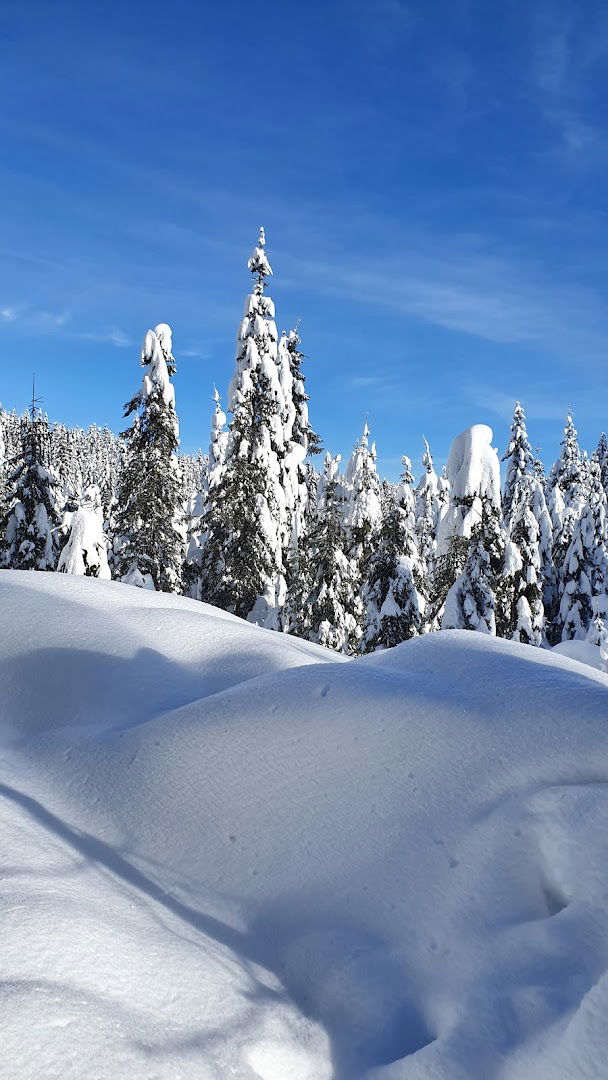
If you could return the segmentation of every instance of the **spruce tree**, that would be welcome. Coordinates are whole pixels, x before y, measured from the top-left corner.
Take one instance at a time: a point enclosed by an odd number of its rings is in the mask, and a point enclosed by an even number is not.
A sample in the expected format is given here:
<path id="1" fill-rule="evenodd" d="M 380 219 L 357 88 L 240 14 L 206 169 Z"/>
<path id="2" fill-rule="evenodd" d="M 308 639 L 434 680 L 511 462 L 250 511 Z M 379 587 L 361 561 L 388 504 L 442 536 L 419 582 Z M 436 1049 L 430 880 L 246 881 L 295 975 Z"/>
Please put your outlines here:
<path id="1" fill-rule="evenodd" d="M 305 390 L 305 377 L 301 368 L 305 357 L 300 347 L 302 341 L 296 329 L 282 334 L 278 347 L 278 367 L 284 405 L 283 417 L 284 453 L 280 461 L 281 473 L 281 483 L 285 496 L 286 511 L 283 543 L 285 564 L 291 564 L 304 523 L 307 500 L 307 456 L 319 454 L 322 448 L 320 439 L 310 424 L 308 409 L 309 396 Z"/>
<path id="2" fill-rule="evenodd" d="M 451 486 L 449 508 L 441 524 L 434 585 L 437 610 L 442 598 L 441 593 L 449 582 L 449 576 L 456 571 L 458 575 L 449 587 L 441 620 L 442 629 L 467 628 L 504 636 L 508 623 L 511 582 L 504 576 L 506 543 L 501 514 L 499 462 L 492 444 L 492 430 L 484 425 L 477 425 L 464 432 L 453 442 L 448 463 Z"/>
<path id="3" fill-rule="evenodd" d="M 223 474 L 228 436 L 226 429 L 226 415 L 222 408 L 219 392 L 214 385 L 213 395 L 214 409 L 212 418 L 209 448 L 207 460 L 201 471 L 198 489 L 191 509 L 187 551 L 184 569 L 184 583 L 186 594 L 195 599 L 202 599 L 205 587 L 202 576 L 203 570 L 203 554 L 205 542 L 204 519 L 209 508 L 210 494 L 219 485 Z"/>
<path id="4" fill-rule="evenodd" d="M 327 454 L 317 507 L 307 537 L 307 554 L 304 560 L 301 586 L 289 605 L 292 611 L 299 609 L 300 613 L 296 629 L 301 636 L 337 651 L 353 655 L 358 652 L 361 635 L 360 627 L 362 612 L 355 569 L 346 552 L 348 537 L 345 525 L 344 496 L 338 473 L 340 458 Z"/>
<path id="5" fill-rule="evenodd" d="M 366 421 L 360 441 L 358 440 L 347 464 L 344 481 L 347 497 L 345 516 L 348 536 L 348 554 L 354 565 L 356 574 L 362 579 L 369 558 L 375 547 L 378 530 L 381 518 L 381 488 L 376 468 L 376 453 L 375 444 L 369 445 L 370 430 Z"/>
<path id="6" fill-rule="evenodd" d="M 594 609 L 608 591 L 608 512 L 606 496 L 601 481 L 601 472 L 598 463 L 593 461 L 590 469 L 591 487 L 588 501 L 576 523 L 563 563 L 561 581 L 561 599 L 559 613 L 562 641 L 585 638 L 593 618 Z"/>
<path id="7" fill-rule="evenodd" d="M 125 416 L 133 416 L 131 427 L 121 434 L 125 445 L 125 461 L 120 480 L 116 525 L 119 542 L 117 558 L 117 575 L 125 582 L 166 592 L 181 592 L 184 536 L 180 517 L 182 498 L 182 487 L 177 455 L 179 436 L 174 389 L 169 377 L 175 374 L 171 328 L 165 324 L 159 324 L 145 335 L 140 361 L 144 371 L 141 389 L 125 406 Z"/>
<path id="8" fill-rule="evenodd" d="M 59 543 L 60 510 L 57 478 L 49 464 L 50 433 L 48 420 L 32 407 L 31 414 L 21 420 L 21 450 L 17 466 L 10 474 L 8 480 L 8 496 L 0 532 L 3 538 L 0 555 L 0 565 L 4 568 L 45 571 L 53 571 L 56 566 Z"/>
<path id="9" fill-rule="evenodd" d="M 84 491 L 82 498 L 72 505 L 64 514 L 62 529 L 67 535 L 58 559 L 57 571 L 63 573 L 107 579 L 111 577 L 107 556 L 107 542 L 103 527 L 103 516 L 99 489 L 93 486 Z"/>
<path id="10" fill-rule="evenodd" d="M 404 478 L 397 501 L 383 517 L 375 549 L 368 559 L 362 594 L 364 614 L 364 628 L 361 650 L 367 652 L 394 646 L 423 632 L 424 626 L 425 605 L 423 575 L 417 546 L 411 492 L 411 474 L 407 457 L 404 461 Z"/>
<path id="11" fill-rule="evenodd" d="M 438 478 L 433 467 L 433 461 L 429 445 L 425 438 L 425 452 L 422 458 L 424 470 L 416 489 L 415 498 L 415 523 L 416 537 L 422 573 L 426 582 L 430 582 L 432 576 L 437 545 L 437 533 L 442 507 Z"/>
<path id="12" fill-rule="evenodd" d="M 602 432 L 595 452 L 595 456 L 599 466 L 602 485 L 608 497 L 608 440 L 606 434 Z"/>
<path id="13" fill-rule="evenodd" d="M 503 579 L 510 587 L 510 609 L 504 635 L 521 642 L 537 646 L 542 645 L 544 628 L 543 577 L 543 561 L 541 551 L 541 526 L 534 511 L 541 497 L 544 504 L 544 497 L 537 478 L 531 475 L 524 475 L 519 477 L 514 489 L 514 497 L 510 506 L 509 537 L 511 544 L 504 554 L 510 561 L 503 571 Z"/>
<path id="14" fill-rule="evenodd" d="M 550 476 L 548 498 L 548 506 L 553 526 L 553 559 L 557 572 L 561 573 L 562 564 L 578 518 L 585 502 L 585 470 L 571 413 L 568 414 L 562 440 L 560 457 L 554 465 Z"/>
<path id="15" fill-rule="evenodd" d="M 224 468 L 217 484 L 209 493 L 208 504 L 203 520 L 202 599 L 254 622 L 278 630 L 286 591 L 283 560 L 286 513 L 285 495 L 281 482 L 281 460 L 285 452 L 283 421 L 285 406 L 277 362 L 277 334 L 274 318 L 274 303 L 265 294 L 267 279 L 272 272 L 265 250 L 265 234 L 262 228 L 258 244 L 247 264 L 255 280 L 253 291 L 247 298 L 237 344 L 236 367 L 229 390 L 229 410 L 232 414 Z"/>
<path id="16" fill-rule="evenodd" d="M 516 401 L 513 419 L 511 424 L 509 445 L 502 461 L 508 461 L 502 501 L 504 518 L 508 522 L 511 512 L 512 504 L 517 495 L 517 490 L 523 479 L 529 475 L 533 469 L 534 460 L 527 433 L 525 413 L 520 403 Z"/>

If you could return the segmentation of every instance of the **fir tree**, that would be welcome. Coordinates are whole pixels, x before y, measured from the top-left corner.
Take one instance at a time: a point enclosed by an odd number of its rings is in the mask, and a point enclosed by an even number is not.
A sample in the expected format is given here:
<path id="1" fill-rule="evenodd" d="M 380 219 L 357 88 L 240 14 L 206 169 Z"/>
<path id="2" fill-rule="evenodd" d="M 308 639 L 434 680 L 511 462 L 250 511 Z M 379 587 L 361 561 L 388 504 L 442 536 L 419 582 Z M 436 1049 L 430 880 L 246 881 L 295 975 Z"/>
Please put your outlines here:
<path id="1" fill-rule="evenodd" d="M 431 580 L 437 546 L 437 531 L 442 509 L 438 478 L 433 467 L 433 461 L 429 445 L 425 438 L 425 452 L 422 458 L 424 470 L 416 490 L 415 507 L 416 536 L 422 574 L 427 582 Z"/>
<path id="2" fill-rule="evenodd" d="M 591 464 L 591 487 L 589 499 L 575 525 L 570 543 L 563 563 L 561 583 L 561 600 L 559 612 L 561 627 L 561 640 L 585 639 L 600 597 L 605 597 L 608 586 L 608 513 L 606 495 L 602 486 L 600 468 L 597 462 Z"/>
<path id="3" fill-rule="evenodd" d="M 98 488 L 90 487 L 85 492 L 81 500 L 64 513 L 63 528 L 67 535 L 57 563 L 57 572 L 107 579 L 111 577 L 107 556 L 107 542 L 103 529 L 103 519 L 100 493 Z"/>
<path id="4" fill-rule="evenodd" d="M 362 652 L 369 652 L 384 648 L 389 648 L 423 632 L 425 607 L 423 578 L 416 541 L 411 494 L 411 474 L 407 457 L 404 461 L 404 478 L 397 504 L 391 507 L 383 518 L 376 547 L 368 560 L 362 596 L 364 613 L 364 630 L 362 642 Z"/>
<path id="5" fill-rule="evenodd" d="M 285 494 L 281 482 L 280 462 L 285 452 L 283 423 L 285 407 L 277 362 L 277 337 L 272 300 L 265 295 L 266 282 L 272 271 L 265 252 L 265 236 L 262 228 L 258 244 L 247 264 L 254 277 L 254 291 L 248 296 L 238 338 L 236 366 L 229 393 L 231 418 L 225 463 L 221 477 L 209 495 L 208 506 L 203 520 L 204 542 L 202 573 L 203 599 L 252 621 L 278 630 L 286 590 L 283 561 L 286 512 Z"/>
<path id="6" fill-rule="evenodd" d="M 381 488 L 376 469 L 376 453 L 375 444 L 369 445 L 370 430 L 366 421 L 361 438 L 356 444 L 347 465 L 344 482 L 347 493 L 346 520 L 349 540 L 348 545 L 348 554 L 355 566 L 357 574 L 362 577 L 368 560 L 375 546 L 377 532 L 381 518 Z"/>
<path id="7" fill-rule="evenodd" d="M 26 570 L 51 571 L 55 569 L 58 554 L 60 517 L 57 478 L 48 464 L 50 436 L 48 421 L 32 406 L 31 415 L 24 417 L 21 423 L 21 453 L 17 467 L 10 475 L 8 483 L 9 495 L 1 528 L 3 539 L 0 561 L 1 567 Z"/>
<path id="8" fill-rule="evenodd" d="M 501 520 L 500 483 L 498 458 L 491 444 L 493 431 L 484 425 L 476 425 L 458 437 L 451 448 L 448 466 L 451 484 L 450 508 L 442 523 L 443 533 L 440 537 L 438 568 L 439 574 L 453 573 L 466 550 L 464 565 L 448 591 L 441 623 L 442 629 L 457 628 L 471 629 L 504 636 L 508 626 L 511 583 L 504 575 L 506 543 Z"/>
<path id="9" fill-rule="evenodd" d="M 160 324 L 146 334 L 141 354 L 141 362 L 144 372 L 141 389 L 125 406 L 125 416 L 133 416 L 132 426 L 122 434 L 126 449 L 125 462 L 120 481 L 116 527 L 120 539 L 117 566 L 118 575 L 123 581 L 168 592 L 181 592 L 184 535 L 179 518 L 182 498 L 182 487 L 177 455 L 179 432 L 174 393 L 170 378 L 175 372 L 171 329 L 165 324 Z"/>
<path id="10" fill-rule="evenodd" d="M 307 539 L 308 552 L 306 556 L 301 589 L 290 605 L 293 610 L 297 603 L 300 610 L 298 630 L 301 636 L 337 651 L 355 655 L 358 651 L 360 638 L 361 604 L 358 593 L 358 584 L 352 562 L 346 554 L 347 536 L 344 523 L 344 497 L 339 480 L 338 472 L 340 457 L 333 458 L 327 453 L 318 506 Z"/>
<path id="11" fill-rule="evenodd" d="M 608 440 L 606 434 L 602 433 L 598 442 L 595 454 L 600 470 L 601 483 L 608 497 Z"/>
<path id="12" fill-rule="evenodd" d="M 510 589 L 510 611 L 504 635 L 521 642 L 537 646 L 541 645 L 543 639 L 544 617 L 543 588 L 543 558 L 541 552 L 541 525 L 534 511 L 541 499 L 544 504 L 544 495 L 537 479 L 531 475 L 524 475 L 519 477 L 514 489 L 514 497 L 512 501 L 509 526 L 509 538 L 511 542 L 504 554 L 508 563 L 503 570 L 503 581 Z"/>
<path id="13" fill-rule="evenodd" d="M 211 426 L 209 450 L 205 467 L 201 469 L 200 481 L 190 513 L 190 527 L 188 531 L 188 545 L 184 569 L 184 583 L 187 594 L 194 599 L 202 599 L 205 586 L 202 576 L 203 556 L 205 540 L 204 519 L 209 507 L 210 495 L 220 483 L 223 474 L 228 436 L 226 429 L 226 415 L 222 408 L 219 392 L 214 385 L 213 395 L 214 409 Z"/>
<path id="14" fill-rule="evenodd" d="M 523 479 L 529 475 L 533 468 L 533 456 L 527 433 L 525 413 L 520 403 L 516 401 L 513 419 L 511 424 L 509 445 L 502 461 L 508 462 L 502 500 L 503 512 L 506 522 L 509 519 L 513 502 L 517 495 L 517 490 Z"/>

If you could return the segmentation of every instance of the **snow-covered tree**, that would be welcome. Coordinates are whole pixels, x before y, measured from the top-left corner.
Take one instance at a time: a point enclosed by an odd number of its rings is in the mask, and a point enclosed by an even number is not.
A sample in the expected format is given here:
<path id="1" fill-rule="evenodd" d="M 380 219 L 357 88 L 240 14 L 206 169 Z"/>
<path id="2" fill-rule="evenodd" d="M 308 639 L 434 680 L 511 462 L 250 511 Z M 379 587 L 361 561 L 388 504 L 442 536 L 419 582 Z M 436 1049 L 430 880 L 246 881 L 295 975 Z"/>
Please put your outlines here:
<path id="1" fill-rule="evenodd" d="M 281 461 L 285 451 L 284 428 L 285 405 L 279 375 L 274 304 L 265 294 L 267 279 L 272 272 L 265 250 L 265 236 L 262 228 L 258 244 L 247 264 L 254 277 L 254 291 L 247 297 L 244 316 L 238 335 L 236 366 L 229 390 L 229 410 L 232 414 L 224 468 L 217 484 L 209 493 L 208 506 L 203 520 L 204 542 L 202 573 L 204 599 L 259 624 L 278 629 L 286 590 L 283 561 L 286 513 L 285 494 L 281 484 Z"/>
<path id="2" fill-rule="evenodd" d="M 561 582 L 561 598 L 559 616 L 562 629 L 561 641 L 585 638 L 593 618 L 594 608 L 600 602 L 596 598 L 605 597 L 608 590 L 608 512 L 606 496 L 601 481 L 601 473 L 598 463 L 594 461 L 590 467 L 591 483 L 589 499 L 575 525 L 570 543 L 563 562 Z"/>
<path id="3" fill-rule="evenodd" d="M 502 461 L 508 461 L 502 499 L 503 512 L 506 522 L 509 519 L 513 502 L 517 495 L 517 490 L 523 479 L 532 472 L 534 460 L 527 433 L 525 413 L 520 403 L 516 402 L 510 430 L 509 444 Z"/>
<path id="4" fill-rule="evenodd" d="M 181 521 L 182 486 L 177 455 L 179 432 L 174 389 L 169 377 L 175 373 L 175 363 L 172 353 L 172 332 L 167 324 L 159 324 L 145 335 L 140 361 L 144 371 L 141 389 L 125 406 L 125 416 L 133 416 L 132 426 L 122 434 L 126 449 L 125 462 L 120 480 L 116 526 L 119 542 L 117 561 L 118 577 L 129 583 L 166 592 L 181 591 L 184 536 Z"/>
<path id="5" fill-rule="evenodd" d="M 63 531 L 67 534 L 65 543 L 60 553 L 57 565 L 58 572 L 107 579 L 111 577 L 107 556 L 107 542 L 103 529 L 103 514 L 99 489 L 93 486 L 87 489 L 78 504 L 64 513 L 63 522 Z"/>
<path id="6" fill-rule="evenodd" d="M 564 430 L 560 456 L 553 467 L 549 481 L 547 502 L 553 526 L 553 560 L 559 575 L 578 518 L 584 505 L 586 493 L 585 489 L 586 469 L 583 463 L 576 430 L 569 412 Z"/>
<path id="7" fill-rule="evenodd" d="M 505 549 L 505 538 L 501 523 L 500 480 L 498 457 L 491 444 L 493 436 L 491 429 L 485 425 L 476 425 L 457 438 L 452 446 L 448 462 L 448 471 L 451 487 L 450 507 L 443 522 L 439 550 L 445 561 L 452 557 L 455 564 L 466 553 L 462 569 L 449 589 L 441 622 L 442 629 L 461 628 L 504 634 L 509 603 L 508 583 L 503 580 Z M 449 572 L 455 568 L 448 563 Z"/>
<path id="8" fill-rule="evenodd" d="M 354 565 L 356 574 L 362 579 L 368 560 L 375 547 L 377 532 L 381 518 L 381 489 L 376 467 L 376 453 L 375 444 L 369 445 L 370 430 L 366 421 L 361 438 L 357 442 L 347 464 L 344 481 L 347 498 L 346 511 L 346 523 L 348 535 L 348 554 Z"/>
<path id="9" fill-rule="evenodd" d="M 601 609 L 597 602 L 594 602 L 594 607 L 592 620 L 590 624 L 586 639 L 588 643 L 599 648 L 600 655 L 600 659 L 603 663 L 604 670 L 608 671 L 608 624 L 606 620 L 605 607 Z"/>
<path id="10" fill-rule="evenodd" d="M 219 391 L 214 387 L 213 395 L 214 409 L 212 418 L 208 456 L 205 466 L 201 471 L 198 489 L 195 494 L 187 516 L 188 520 L 187 530 L 188 542 L 184 571 L 184 583 L 187 594 L 195 599 L 202 599 L 205 586 L 202 576 L 203 555 L 205 536 L 203 521 L 209 506 L 209 495 L 220 483 L 224 469 L 228 434 L 226 427 L 226 415 L 222 408 Z"/>
<path id="11" fill-rule="evenodd" d="M 595 453 L 595 456 L 599 466 L 602 485 L 608 497 L 608 439 L 605 433 L 601 433 Z"/>
<path id="12" fill-rule="evenodd" d="M 547 523 L 543 517 L 542 527 L 534 510 L 544 505 L 544 494 L 538 480 L 531 473 L 519 476 L 514 486 L 509 519 L 509 541 L 505 548 L 505 563 L 502 574 L 502 584 L 509 589 L 510 599 L 505 636 L 524 643 L 538 646 L 542 644 L 544 625 L 544 602 L 543 555 L 541 551 L 541 530 Z M 548 517 L 545 505 L 544 514 Z"/>
<path id="13" fill-rule="evenodd" d="M 40 414 L 35 414 L 32 408 L 32 414 L 23 418 L 21 425 L 21 451 L 17 466 L 8 477 L 9 494 L 3 520 L 0 529 L 1 541 L 0 565 L 5 568 L 46 571 L 53 571 L 56 566 L 59 543 L 60 507 L 58 501 L 58 480 L 48 463 L 50 435 L 48 421 Z"/>
<path id="14" fill-rule="evenodd" d="M 439 480 L 433 466 L 433 461 L 429 445 L 425 438 L 425 451 L 422 458 L 424 470 L 416 489 L 415 498 L 415 520 L 416 536 L 421 568 L 424 578 L 429 581 L 432 573 L 437 546 L 437 532 L 442 510 Z"/>
<path id="15" fill-rule="evenodd" d="M 291 563 L 304 523 L 308 494 L 306 457 L 321 452 L 321 441 L 309 422 L 308 406 L 309 396 L 305 390 L 305 377 L 302 370 L 304 355 L 300 347 L 302 341 L 296 329 L 282 335 L 278 345 L 277 361 L 279 370 L 279 378 L 284 402 L 283 421 L 284 454 L 280 460 L 281 474 L 281 485 L 284 492 L 286 509 L 283 541 L 285 562 Z"/>
<path id="16" fill-rule="evenodd" d="M 404 458 L 403 480 L 398 489 L 397 501 L 382 518 L 375 548 L 368 559 L 362 593 L 364 617 L 364 629 L 361 648 L 364 653 L 391 647 L 423 632 L 426 605 L 425 601 L 422 568 L 416 541 L 415 522 L 411 484 L 412 478 L 409 459 Z"/>
<path id="17" fill-rule="evenodd" d="M 344 495 L 339 476 L 340 456 L 333 458 L 327 453 L 325 460 L 324 473 L 320 484 L 318 505 L 306 538 L 306 551 L 302 553 L 300 582 L 295 582 L 288 601 L 289 610 L 296 615 L 293 630 L 301 636 L 335 650 L 353 655 L 358 652 L 361 633 L 361 603 L 358 592 L 358 581 L 353 564 L 346 553 L 348 537 L 345 526 Z"/>
<path id="18" fill-rule="evenodd" d="M 493 433 L 487 425 L 475 425 L 456 438 L 452 445 L 442 486 L 443 498 L 449 491 L 449 501 L 439 520 L 431 596 L 432 621 L 443 625 L 443 607 L 450 590 L 465 568 L 473 535 L 477 535 L 489 509 L 500 513 L 500 474 L 497 454 L 491 444 Z"/>

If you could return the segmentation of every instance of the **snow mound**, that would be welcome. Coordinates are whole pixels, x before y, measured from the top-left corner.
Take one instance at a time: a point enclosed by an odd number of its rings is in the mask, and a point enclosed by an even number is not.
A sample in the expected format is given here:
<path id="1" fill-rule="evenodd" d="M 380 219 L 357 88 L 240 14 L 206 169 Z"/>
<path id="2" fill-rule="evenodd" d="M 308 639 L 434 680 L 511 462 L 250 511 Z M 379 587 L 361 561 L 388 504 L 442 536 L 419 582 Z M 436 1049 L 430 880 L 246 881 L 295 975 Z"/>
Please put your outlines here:
<path id="1" fill-rule="evenodd" d="M 563 656 L 460 631 L 429 635 L 390 651 L 349 662 L 314 646 L 252 626 L 196 602 L 89 579 L 3 571 L 0 580 L 3 617 L 0 671 L 2 771 L 0 821 L 3 836 L 0 913 L 1 1016 L 4 1070 L 14 1080 L 36 1077 L 309 1080 L 556 1080 L 605 1076 L 608 1049 L 608 676 Z"/>
<path id="2" fill-rule="evenodd" d="M 553 647 L 552 651 L 556 654 L 573 659 L 604 672 L 606 671 L 606 662 L 603 660 L 600 647 L 588 641 L 575 639 L 564 642 L 562 642 Z"/>

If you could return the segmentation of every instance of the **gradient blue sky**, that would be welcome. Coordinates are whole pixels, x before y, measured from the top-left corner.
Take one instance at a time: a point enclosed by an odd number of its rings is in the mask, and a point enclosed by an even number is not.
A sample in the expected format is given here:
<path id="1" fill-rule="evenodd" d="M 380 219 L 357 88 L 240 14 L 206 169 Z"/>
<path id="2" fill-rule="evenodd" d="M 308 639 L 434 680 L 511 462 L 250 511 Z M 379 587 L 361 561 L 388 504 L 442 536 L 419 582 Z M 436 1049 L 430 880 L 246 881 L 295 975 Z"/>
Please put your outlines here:
<path id="1" fill-rule="evenodd" d="M 207 445 L 213 381 L 224 394 L 234 356 L 234 336 L 249 283 L 246 262 L 260 223 L 266 226 L 279 330 L 301 317 L 313 421 L 330 450 L 348 453 L 368 411 L 383 474 L 395 476 L 402 452 L 419 463 L 423 433 L 441 463 L 453 436 L 473 422 L 489 422 L 502 451 L 515 396 L 527 407 L 530 434 L 550 461 L 557 451 L 564 413 L 571 404 L 583 444 L 593 449 L 608 420 L 608 352 L 606 178 L 608 165 L 608 11 L 604 3 L 492 3 L 487 0 L 357 0 L 240 2 L 3 0 L 0 10 L 0 252 L 0 398 L 7 407 L 27 405 L 33 368 L 50 417 L 84 425 L 92 421 L 121 429 L 121 405 L 139 384 L 138 351 L 146 328 L 162 320 L 172 324 L 178 372 L 175 382 L 184 450 Z"/>

